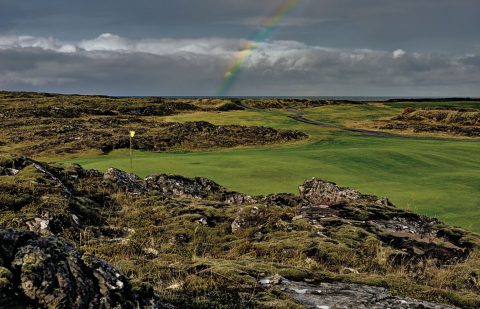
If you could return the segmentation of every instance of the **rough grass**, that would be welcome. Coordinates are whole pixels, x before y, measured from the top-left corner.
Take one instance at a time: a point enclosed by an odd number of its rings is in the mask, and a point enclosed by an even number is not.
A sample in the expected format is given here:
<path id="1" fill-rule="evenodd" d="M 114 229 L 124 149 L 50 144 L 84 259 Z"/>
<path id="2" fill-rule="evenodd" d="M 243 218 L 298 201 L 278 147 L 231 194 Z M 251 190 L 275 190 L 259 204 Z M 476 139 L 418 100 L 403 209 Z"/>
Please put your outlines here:
<path id="1" fill-rule="evenodd" d="M 307 217 L 299 218 L 301 211 L 298 205 L 292 207 L 267 205 L 260 203 L 252 205 L 227 205 L 214 194 L 202 199 L 165 195 L 153 190 L 140 195 L 127 193 L 114 183 L 105 180 L 101 174 L 82 171 L 71 165 L 64 168 L 55 164 L 48 168 L 70 186 L 74 196 L 68 205 L 56 183 L 50 181 L 50 176 L 28 166 L 14 176 L 1 176 L 0 183 L 6 192 L 30 193 L 35 197 L 35 201 L 16 210 L 0 211 L 0 227 L 27 229 L 26 221 L 35 218 L 58 218 L 58 235 L 70 240 L 80 249 L 96 255 L 121 268 L 133 282 L 135 290 L 140 291 L 155 289 L 163 299 L 184 308 L 283 308 L 295 308 L 295 303 L 278 289 L 263 289 L 258 282 L 259 278 L 276 274 L 295 281 L 321 282 L 342 281 L 384 286 L 400 295 L 455 304 L 467 308 L 477 308 L 480 303 L 477 278 L 480 273 L 478 250 L 480 243 L 478 235 L 442 225 L 442 232 L 471 246 L 473 250 L 468 258 L 446 264 L 440 261 L 442 254 L 416 259 L 397 260 L 393 257 L 404 252 L 382 236 L 385 230 L 379 234 L 359 223 L 383 210 L 382 214 L 391 219 L 393 208 L 381 208 L 355 204 L 342 208 L 342 212 L 323 218 L 316 224 L 309 223 Z M 9 275 L 0 269 L 0 287 L 10 285 Z M 77 229 L 70 221 L 74 214 L 81 219 Z M 244 222 L 240 228 L 233 228 L 232 223 L 239 218 Z M 358 273 L 345 272 L 346 267 L 354 268 Z M 81 210 L 90 204 L 89 211 L 96 217 Z M 348 218 L 340 215 L 344 211 Z"/>
<path id="2" fill-rule="evenodd" d="M 479 268 L 476 250 L 465 263 L 437 267 L 433 261 L 427 260 L 420 264 L 399 265 L 386 258 L 392 254 L 394 249 L 383 244 L 374 236 L 363 230 L 347 224 L 332 230 L 331 240 L 315 237 L 311 225 L 298 222 L 287 226 L 281 218 L 288 220 L 296 214 L 296 208 L 283 208 L 275 207 L 261 208 L 252 219 L 257 220 L 254 225 L 233 233 L 225 232 L 234 217 L 251 214 L 254 206 L 214 207 L 200 204 L 194 200 L 149 201 L 130 197 L 120 193 L 117 197 L 117 202 L 124 205 L 121 212 L 115 214 L 108 220 L 107 224 L 130 232 L 123 239 L 110 243 L 87 239 L 81 248 L 113 262 L 129 274 L 139 284 L 148 284 L 160 292 L 163 298 L 184 308 L 208 308 L 223 305 L 227 308 L 231 308 L 233 291 L 237 292 L 235 300 L 239 307 L 278 308 L 295 308 L 293 303 L 279 291 L 273 290 L 262 292 L 257 282 L 259 277 L 270 274 L 278 274 L 289 279 L 301 281 L 305 279 L 315 282 L 338 280 L 349 282 L 385 286 L 396 294 L 456 304 L 474 308 L 480 301 L 468 280 Z M 205 226 L 195 222 L 199 215 L 220 218 L 215 226 Z M 360 274 L 342 274 L 344 267 L 354 267 Z M 253 236 L 260 228 L 265 236 L 260 240 Z M 177 242 L 175 235 L 184 235 L 188 242 Z M 318 249 L 314 257 L 308 255 L 312 248 Z"/>

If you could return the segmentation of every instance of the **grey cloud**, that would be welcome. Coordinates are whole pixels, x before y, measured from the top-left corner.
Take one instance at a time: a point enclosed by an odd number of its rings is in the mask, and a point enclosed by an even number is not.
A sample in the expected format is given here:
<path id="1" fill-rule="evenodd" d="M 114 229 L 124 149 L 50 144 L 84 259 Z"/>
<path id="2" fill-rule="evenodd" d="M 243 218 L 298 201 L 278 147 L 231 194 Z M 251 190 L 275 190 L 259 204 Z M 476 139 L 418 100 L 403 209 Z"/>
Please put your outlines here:
<path id="1" fill-rule="evenodd" d="M 0 32 L 13 34 L 28 33 L 38 36 L 53 36 L 67 40 L 96 36 L 101 33 L 110 32 L 129 37 L 172 37 L 176 38 L 195 37 L 249 37 L 256 22 L 270 16 L 284 0 L 206 0 L 196 1 L 188 0 L 162 1 L 144 0 L 108 0 L 96 1 L 90 0 L 76 1 L 54 0 L 45 1 L 31 0 L 2 0 L 0 15 Z M 440 50 L 465 53 L 474 49 L 479 52 L 480 30 L 480 1 L 474 0 L 302 0 L 301 4 L 274 34 L 274 39 L 287 39 L 299 41 L 312 45 L 334 46 L 338 48 L 413 49 L 425 52 Z"/>
<path id="2" fill-rule="evenodd" d="M 286 16 L 278 26 L 279 27 L 300 27 L 313 26 L 332 21 L 331 19 L 327 19 L 308 17 L 302 17 Z M 217 23 L 220 25 L 239 25 L 248 26 L 254 28 L 259 28 L 265 20 L 265 16 L 253 16 L 251 17 L 237 18 L 222 20 Z"/>
<path id="3" fill-rule="evenodd" d="M 225 70 L 245 41 L 219 38 L 175 39 L 128 39 L 112 34 L 104 34 L 94 39 L 65 42 L 54 38 L 28 37 L 0 37 L 0 88 L 108 94 L 117 95 L 215 95 L 222 81 Z M 362 49 L 343 49 L 314 46 L 294 41 L 270 41 L 258 44 L 257 49 L 244 65 L 237 83 L 232 91 L 232 95 L 403 95 L 480 96 L 477 86 L 480 81 L 480 56 L 474 53 L 460 56 L 435 53 L 413 53 L 400 50 L 387 51 Z"/>

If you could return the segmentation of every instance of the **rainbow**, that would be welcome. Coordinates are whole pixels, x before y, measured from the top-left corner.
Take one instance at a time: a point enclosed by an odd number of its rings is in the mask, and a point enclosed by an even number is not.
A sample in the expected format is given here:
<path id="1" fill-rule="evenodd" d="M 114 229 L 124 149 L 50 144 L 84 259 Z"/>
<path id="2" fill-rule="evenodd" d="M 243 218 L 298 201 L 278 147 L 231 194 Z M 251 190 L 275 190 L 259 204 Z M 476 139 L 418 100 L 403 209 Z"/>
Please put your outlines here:
<path id="1" fill-rule="evenodd" d="M 300 4 L 301 0 L 284 0 L 281 6 L 280 5 L 272 16 L 263 20 L 261 24 L 263 29 L 255 35 L 254 39 L 246 42 L 242 50 L 236 53 L 226 71 L 225 71 L 223 80 L 218 92 L 219 97 L 227 95 L 237 79 L 243 65 L 254 52 L 257 49 L 258 43 L 264 42 L 271 34 L 276 27 L 281 23 L 283 19 L 287 16 Z"/>

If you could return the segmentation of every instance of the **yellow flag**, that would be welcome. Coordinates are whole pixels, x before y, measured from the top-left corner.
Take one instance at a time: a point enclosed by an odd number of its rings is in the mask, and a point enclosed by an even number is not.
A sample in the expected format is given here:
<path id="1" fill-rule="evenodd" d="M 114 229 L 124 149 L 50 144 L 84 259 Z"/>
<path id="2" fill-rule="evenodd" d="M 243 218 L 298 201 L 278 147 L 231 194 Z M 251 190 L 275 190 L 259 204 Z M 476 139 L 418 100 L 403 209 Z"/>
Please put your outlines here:
<path id="1" fill-rule="evenodd" d="M 130 131 L 130 137 L 132 137 L 132 139 L 135 135 L 135 131 Z"/>

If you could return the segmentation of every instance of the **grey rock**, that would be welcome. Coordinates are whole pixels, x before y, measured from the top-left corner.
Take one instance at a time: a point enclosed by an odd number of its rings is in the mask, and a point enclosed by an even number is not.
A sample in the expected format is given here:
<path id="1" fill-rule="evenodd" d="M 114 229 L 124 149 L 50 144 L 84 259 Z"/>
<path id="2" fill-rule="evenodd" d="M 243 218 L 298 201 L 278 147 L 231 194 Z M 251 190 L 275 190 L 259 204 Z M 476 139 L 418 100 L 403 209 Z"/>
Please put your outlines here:
<path id="1" fill-rule="evenodd" d="M 109 168 L 104 175 L 104 179 L 116 184 L 120 188 L 121 188 L 127 192 L 135 194 L 139 194 L 147 192 L 147 189 L 143 181 L 137 176 L 133 174 L 127 173 L 119 170 L 115 168 Z"/>
<path id="2" fill-rule="evenodd" d="M 298 206 L 301 202 L 301 200 L 299 197 L 289 193 L 281 193 L 279 194 L 271 194 L 261 199 L 261 202 L 266 204 L 268 206 L 277 206 L 294 207 Z"/>
<path id="3" fill-rule="evenodd" d="M 69 197 L 73 195 L 72 194 L 71 192 L 63 182 L 51 172 L 48 170 L 47 166 L 41 163 L 35 162 L 34 161 L 33 165 L 35 169 L 44 174 L 51 180 L 56 183 L 57 183 L 58 187 L 60 187 L 62 193 L 65 197 Z"/>
<path id="4" fill-rule="evenodd" d="M 235 219 L 231 225 L 232 232 L 235 233 L 240 230 L 244 228 L 247 224 L 246 220 L 244 216 L 240 216 L 236 218 Z"/>
<path id="5" fill-rule="evenodd" d="M 126 277 L 121 271 L 94 256 L 86 255 L 64 242 L 55 237 L 43 238 L 32 232 L 16 232 L 12 230 L 0 230 L 0 275 L 7 279 L 5 284 L 0 284 L 0 308 L 48 307 L 63 308 L 149 308 L 160 307 L 160 303 L 153 294 L 147 297 L 134 294 Z"/>
<path id="6" fill-rule="evenodd" d="M 208 225 L 208 220 L 205 216 L 201 216 L 200 218 L 195 221 L 196 223 L 204 225 Z"/>
<path id="7" fill-rule="evenodd" d="M 180 176 L 162 174 L 160 175 L 153 175 L 146 178 L 145 180 L 147 188 L 151 190 L 156 190 L 170 196 L 181 197 L 201 198 L 205 198 L 213 194 L 217 194 L 227 190 L 213 181 L 208 179 L 199 177 L 191 178 Z"/>
<path id="8" fill-rule="evenodd" d="M 339 187 L 334 183 L 321 180 L 316 178 L 312 178 L 299 187 L 300 196 L 305 203 L 316 205 L 325 205 L 325 206 L 342 204 L 343 203 L 372 203 L 380 205 L 391 205 L 387 199 L 369 195 L 365 195 L 353 189 Z"/>
<path id="9" fill-rule="evenodd" d="M 281 284 L 285 279 L 279 275 L 277 274 L 274 275 L 269 277 L 267 277 L 261 278 L 259 281 L 260 284 L 264 286 L 269 287 L 275 286 Z"/>
<path id="10" fill-rule="evenodd" d="M 323 225 L 340 224 L 347 224 L 354 225 L 376 235 L 377 239 L 387 245 L 399 250 L 400 252 L 389 257 L 395 263 L 401 263 L 404 258 L 413 261 L 420 261 L 424 259 L 434 259 L 438 265 L 454 264 L 465 260 L 472 250 L 472 244 L 460 240 L 461 236 L 454 236 L 442 228 L 442 224 L 438 220 L 398 209 L 389 203 L 387 199 L 364 194 L 352 189 L 339 187 L 333 183 L 314 178 L 305 182 L 300 188 L 302 203 L 300 207 L 300 213 L 313 227 L 321 232 L 320 237 L 328 236 L 328 229 L 324 230 Z"/>
<path id="11" fill-rule="evenodd" d="M 256 199 L 248 195 L 243 194 L 234 192 L 230 192 L 225 194 L 224 201 L 228 204 L 254 204 L 258 202 Z"/>
<path id="12" fill-rule="evenodd" d="M 40 218 L 33 218 L 35 219 L 25 222 L 28 227 L 30 231 L 33 231 L 38 233 L 43 236 L 47 236 L 51 235 L 50 226 L 50 220 L 48 220 Z"/>
<path id="13" fill-rule="evenodd" d="M 342 269 L 341 273 L 344 274 L 359 274 L 358 270 L 351 268 L 346 267 Z"/>
<path id="14" fill-rule="evenodd" d="M 152 175 L 145 178 L 146 187 L 150 190 L 155 190 L 161 192 L 166 195 L 176 197 L 183 197 L 201 199 L 205 199 L 211 197 L 223 201 L 228 204 L 253 204 L 258 201 L 254 198 L 247 195 L 227 190 L 226 188 L 209 179 L 200 177 L 191 178 L 175 175 L 170 175 L 163 174 L 159 175 Z"/>
<path id="15" fill-rule="evenodd" d="M 259 282 L 266 287 L 270 287 L 274 286 L 282 290 L 288 294 L 298 302 L 308 308 L 351 309 L 349 308 L 370 309 L 382 309 L 386 308 L 397 309 L 453 309 L 457 307 L 436 303 L 394 296 L 386 288 L 358 284 L 338 283 L 322 283 L 316 284 L 292 281 L 276 276 L 266 278 L 261 278 Z"/>
<path id="16" fill-rule="evenodd" d="M 13 176 L 19 173 L 20 171 L 20 170 L 12 168 L 1 168 L 0 166 L 0 175 L 4 175 Z"/>
<path id="17" fill-rule="evenodd" d="M 11 155 L 0 162 L 0 175 L 4 175 L 13 176 L 17 174 L 24 168 L 30 165 L 35 161 L 23 156 Z"/>

